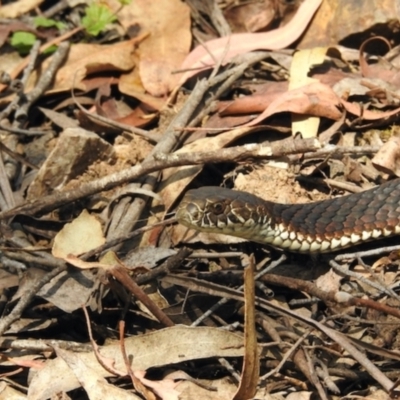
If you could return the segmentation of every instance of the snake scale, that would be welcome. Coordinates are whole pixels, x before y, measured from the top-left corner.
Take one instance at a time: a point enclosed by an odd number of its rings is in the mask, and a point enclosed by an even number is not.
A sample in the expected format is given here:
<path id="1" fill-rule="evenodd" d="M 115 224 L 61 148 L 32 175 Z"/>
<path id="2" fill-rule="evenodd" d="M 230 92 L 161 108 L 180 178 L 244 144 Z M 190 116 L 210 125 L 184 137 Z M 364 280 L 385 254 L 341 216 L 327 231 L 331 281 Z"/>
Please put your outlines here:
<path id="1" fill-rule="evenodd" d="M 290 251 L 304 253 L 316 253 L 331 252 L 372 240 L 400 234 L 400 179 L 396 179 L 366 191 L 332 199 L 303 204 L 281 204 L 267 201 L 248 193 L 217 187 L 204 187 L 188 191 L 177 209 L 176 218 L 181 224 L 199 231 L 219 233 L 235 236 Z"/>

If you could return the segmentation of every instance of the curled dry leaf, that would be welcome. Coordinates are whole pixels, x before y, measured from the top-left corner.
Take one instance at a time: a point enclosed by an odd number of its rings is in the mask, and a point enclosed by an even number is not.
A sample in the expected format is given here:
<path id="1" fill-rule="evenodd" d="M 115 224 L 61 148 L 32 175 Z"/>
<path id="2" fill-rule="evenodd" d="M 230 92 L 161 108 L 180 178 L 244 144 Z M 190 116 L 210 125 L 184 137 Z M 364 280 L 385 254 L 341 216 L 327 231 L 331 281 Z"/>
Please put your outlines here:
<path id="1" fill-rule="evenodd" d="M 67 259 L 69 254 L 77 255 L 82 254 L 104 244 L 105 240 L 100 223 L 97 218 L 89 214 L 87 210 L 83 210 L 81 214 L 74 220 L 70 223 L 66 224 L 63 228 L 55 237 L 52 252 L 53 256 L 64 259 Z"/>
<path id="2" fill-rule="evenodd" d="M 186 58 L 181 66 L 181 70 L 185 71 L 182 77 L 178 75 L 179 84 L 183 84 L 188 79 L 200 71 L 212 68 L 216 62 L 220 63 L 224 65 L 234 58 L 235 56 L 256 50 L 276 50 L 285 48 L 297 40 L 304 31 L 314 14 L 321 4 L 322 0 L 305 0 L 301 5 L 292 20 L 282 28 L 262 33 L 245 33 L 237 34 L 209 41 L 195 48 Z"/>
<path id="3" fill-rule="evenodd" d="M 361 72 L 364 77 L 375 78 L 381 79 L 385 82 L 390 83 L 398 87 L 400 83 L 400 71 L 395 68 L 384 68 L 381 64 L 377 64 L 369 65 L 367 61 L 364 56 L 364 48 L 369 42 L 378 40 L 385 43 L 389 50 L 391 49 L 391 45 L 389 41 L 384 37 L 377 36 L 379 37 L 372 37 L 366 40 L 361 46 L 359 52 L 359 60 Z"/>
<path id="4" fill-rule="evenodd" d="M 82 81 L 87 75 L 97 73 L 109 71 L 128 71 L 134 67 L 134 61 L 132 54 L 135 45 L 142 37 L 110 45 L 88 44 L 74 44 L 71 48 L 64 66 L 57 72 L 52 92 L 59 92 L 76 88 L 86 90 L 86 86 Z"/>
<path id="5" fill-rule="evenodd" d="M 176 326 L 171 328 L 162 329 L 148 334 L 132 336 L 125 339 L 125 347 L 127 355 L 132 357 L 132 363 L 131 367 L 133 371 L 144 370 L 154 367 L 203 358 L 212 357 L 239 357 L 243 355 L 243 338 L 239 335 L 216 328 Z M 63 391 L 67 392 L 81 386 L 75 375 L 62 358 L 58 357 L 46 362 L 44 368 L 35 372 L 30 383 L 28 394 L 29 399 L 46 399 L 59 392 Z M 100 351 L 102 357 L 114 358 L 116 370 L 125 370 L 125 364 L 120 349 L 120 343 L 101 346 Z M 93 352 L 80 354 L 80 358 L 83 363 L 101 377 L 111 376 L 98 362 Z"/>

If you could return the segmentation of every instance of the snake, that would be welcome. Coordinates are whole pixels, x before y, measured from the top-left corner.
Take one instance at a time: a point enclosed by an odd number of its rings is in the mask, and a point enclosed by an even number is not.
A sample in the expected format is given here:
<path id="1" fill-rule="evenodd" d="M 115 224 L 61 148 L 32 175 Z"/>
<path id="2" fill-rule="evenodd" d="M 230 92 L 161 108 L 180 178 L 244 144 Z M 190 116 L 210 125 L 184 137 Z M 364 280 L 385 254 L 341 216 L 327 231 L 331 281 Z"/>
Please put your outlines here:
<path id="1" fill-rule="evenodd" d="M 268 245 L 286 251 L 302 253 L 322 253 L 333 252 L 369 241 L 400 234 L 400 179 L 394 179 L 374 188 L 357 193 L 315 202 L 298 204 L 282 204 L 265 200 L 246 192 L 218 187 L 202 187 L 187 191 L 177 209 L 176 214 L 177 221 L 187 227 L 198 231 L 225 234 Z"/>

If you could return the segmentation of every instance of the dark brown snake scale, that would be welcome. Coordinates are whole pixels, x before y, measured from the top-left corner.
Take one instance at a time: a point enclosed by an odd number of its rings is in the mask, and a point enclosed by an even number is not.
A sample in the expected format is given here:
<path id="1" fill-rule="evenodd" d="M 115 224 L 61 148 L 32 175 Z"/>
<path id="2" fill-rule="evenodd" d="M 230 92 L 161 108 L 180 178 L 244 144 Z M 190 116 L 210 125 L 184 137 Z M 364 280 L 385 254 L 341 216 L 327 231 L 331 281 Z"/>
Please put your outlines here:
<path id="1" fill-rule="evenodd" d="M 188 227 L 201 231 L 219 233 L 235 236 L 280 248 L 303 253 L 317 253 L 334 251 L 374 239 L 400 234 L 400 179 L 395 179 L 375 188 L 359 193 L 322 201 L 304 204 L 280 204 L 264 200 L 251 194 L 217 187 L 204 187 L 188 191 L 178 208 L 176 215 L 178 221 Z"/>

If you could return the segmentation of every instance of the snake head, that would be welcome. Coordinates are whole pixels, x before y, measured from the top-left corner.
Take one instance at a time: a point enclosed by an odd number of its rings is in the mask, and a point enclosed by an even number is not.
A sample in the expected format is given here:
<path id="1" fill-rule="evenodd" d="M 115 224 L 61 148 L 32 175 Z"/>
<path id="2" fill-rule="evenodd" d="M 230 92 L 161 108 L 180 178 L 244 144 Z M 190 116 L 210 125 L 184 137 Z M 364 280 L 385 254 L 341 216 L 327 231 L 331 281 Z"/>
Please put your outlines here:
<path id="1" fill-rule="evenodd" d="M 247 193 L 216 187 L 203 187 L 201 188 L 188 191 L 184 197 L 177 210 L 176 215 L 177 221 L 188 227 L 199 231 L 221 233 L 246 238 L 255 228 L 260 222 L 260 213 L 259 207 L 264 201 Z"/>
<path id="2" fill-rule="evenodd" d="M 215 189 L 203 187 L 203 188 L 188 191 L 179 206 L 176 213 L 176 217 L 179 222 L 187 227 L 205 231 L 214 230 L 220 225 L 219 220 L 222 222 L 226 220 L 226 216 L 230 211 L 229 202 L 220 195 L 215 194 Z"/>

